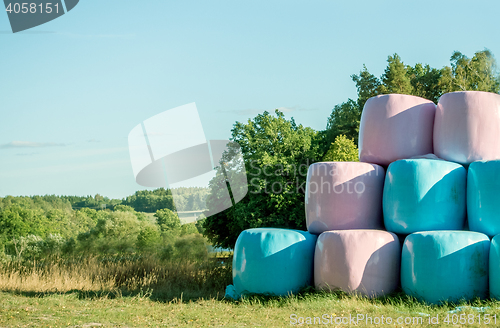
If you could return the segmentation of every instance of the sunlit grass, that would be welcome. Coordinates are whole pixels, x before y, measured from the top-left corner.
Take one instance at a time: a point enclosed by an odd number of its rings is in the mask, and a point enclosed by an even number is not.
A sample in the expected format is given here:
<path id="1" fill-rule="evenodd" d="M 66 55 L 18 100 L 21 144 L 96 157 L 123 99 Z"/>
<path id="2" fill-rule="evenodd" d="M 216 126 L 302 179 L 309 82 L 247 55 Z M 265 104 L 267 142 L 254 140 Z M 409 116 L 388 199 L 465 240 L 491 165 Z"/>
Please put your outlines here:
<path id="1" fill-rule="evenodd" d="M 196 327 L 217 326 L 283 327 L 288 326 L 377 327 L 484 327 L 478 321 L 478 316 L 484 319 L 484 314 L 497 315 L 497 324 L 490 323 L 492 327 L 500 325 L 500 302 L 492 300 L 484 300 L 436 305 L 425 304 L 401 292 L 374 299 L 338 292 L 315 291 L 311 286 L 295 295 L 276 297 L 253 295 L 234 301 L 224 299 L 224 289 L 231 281 L 231 263 L 229 259 L 216 256 L 204 261 L 162 261 L 154 256 L 107 257 L 88 256 L 78 258 L 49 260 L 23 264 L 12 262 L 0 267 L 0 326 L 33 326 L 72 327 L 113 326 L 142 327 L 151 326 L 192 326 Z M 454 314 L 457 318 L 461 315 L 475 322 L 455 325 L 443 321 L 448 317 L 451 321 Z M 409 320 L 400 324 L 376 324 L 375 320 L 381 320 L 382 316 L 394 320 Z M 340 322 L 348 318 L 356 318 L 356 324 Z M 438 318 L 438 323 L 430 322 L 430 318 Z"/>

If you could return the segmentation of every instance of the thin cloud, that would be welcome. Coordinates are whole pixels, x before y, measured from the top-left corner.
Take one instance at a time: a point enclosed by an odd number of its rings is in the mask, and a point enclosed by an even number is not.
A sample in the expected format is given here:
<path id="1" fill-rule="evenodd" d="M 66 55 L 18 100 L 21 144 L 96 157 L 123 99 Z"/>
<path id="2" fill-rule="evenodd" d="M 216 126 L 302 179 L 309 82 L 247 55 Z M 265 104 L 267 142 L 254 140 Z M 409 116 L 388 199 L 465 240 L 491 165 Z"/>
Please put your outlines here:
<path id="1" fill-rule="evenodd" d="M 34 148 L 53 147 L 61 147 L 66 146 L 65 144 L 61 143 L 44 143 L 25 141 L 12 141 L 12 142 L 0 145 L 0 149 L 17 148 Z"/>
<path id="2" fill-rule="evenodd" d="M 297 106 L 294 106 L 290 107 L 280 107 L 277 109 L 284 113 L 289 112 L 294 112 L 315 111 L 319 109 L 304 108 L 304 107 Z"/>
<path id="3" fill-rule="evenodd" d="M 95 139 L 91 139 L 86 142 L 90 143 L 99 143 L 102 141 Z"/>
<path id="4" fill-rule="evenodd" d="M 86 38 L 84 39 L 93 38 L 116 39 L 132 39 L 136 38 L 137 34 L 136 33 L 124 34 L 80 34 L 64 32 L 59 32 L 57 34 L 74 38 Z"/>
<path id="5" fill-rule="evenodd" d="M 16 33 L 15 33 L 16 35 L 25 34 L 54 34 L 58 32 L 52 31 L 21 31 Z M 4 30 L 0 31 L 0 34 L 8 34 L 13 35 L 14 33 L 11 31 L 2 31 Z"/>
<path id="6" fill-rule="evenodd" d="M 218 110 L 218 112 L 227 113 L 234 113 L 238 115 L 246 115 L 244 116 L 251 115 L 260 114 L 264 112 L 266 110 L 254 109 L 242 109 L 240 110 Z"/>

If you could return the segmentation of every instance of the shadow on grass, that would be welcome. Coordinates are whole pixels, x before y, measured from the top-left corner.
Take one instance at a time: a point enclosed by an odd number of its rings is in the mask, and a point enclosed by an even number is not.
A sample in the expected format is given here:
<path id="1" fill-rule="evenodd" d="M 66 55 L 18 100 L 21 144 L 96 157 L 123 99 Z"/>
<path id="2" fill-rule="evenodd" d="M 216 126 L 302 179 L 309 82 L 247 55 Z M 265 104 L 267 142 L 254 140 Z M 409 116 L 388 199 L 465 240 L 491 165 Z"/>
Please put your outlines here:
<path id="1" fill-rule="evenodd" d="M 406 294 L 401 290 L 378 298 L 369 298 L 359 295 L 351 295 L 341 291 L 318 291 L 313 287 L 306 287 L 296 294 L 285 296 L 259 295 L 261 294 L 247 295 L 237 301 L 226 299 L 222 290 L 212 289 L 194 289 L 174 290 L 165 286 L 150 286 L 152 287 L 133 291 L 121 289 L 109 290 L 81 290 L 75 289 L 62 292 L 54 291 L 39 292 L 35 291 L 3 290 L 1 292 L 32 298 L 42 298 L 57 295 L 74 295 L 81 300 L 117 299 L 121 298 L 140 299 L 148 299 L 154 302 L 165 303 L 186 303 L 204 300 L 212 300 L 239 305 L 258 305 L 266 307 L 283 307 L 299 302 L 316 302 L 331 301 L 351 303 L 356 302 L 365 306 L 378 308 L 385 306 L 391 307 L 403 313 L 416 313 L 423 315 L 439 312 L 460 311 L 464 309 L 490 309 L 497 312 L 500 305 L 500 301 L 489 299 L 482 300 L 478 298 L 470 301 L 463 300 L 459 302 L 443 302 L 439 305 L 426 303 Z"/>
<path id="2" fill-rule="evenodd" d="M 145 289 L 137 290 L 133 291 L 116 289 L 117 290 L 84 290 L 74 289 L 66 291 L 46 291 L 42 292 L 38 291 L 26 291 L 3 289 L 0 292 L 31 298 L 43 298 L 52 296 L 75 295 L 78 299 L 83 300 L 113 299 L 126 298 L 148 299 L 155 302 L 166 303 L 172 302 L 179 303 L 179 302 L 186 303 L 193 301 L 212 299 L 220 301 L 224 300 L 224 295 L 223 291 L 209 290 L 211 291 L 201 290 L 186 290 L 182 291 L 166 290 L 160 288 L 156 291 L 150 287 Z"/>
<path id="3" fill-rule="evenodd" d="M 331 301 L 344 302 L 360 302 L 368 306 L 378 308 L 387 306 L 396 309 L 400 309 L 402 313 L 418 313 L 421 315 L 427 315 L 428 313 L 456 311 L 461 311 L 467 309 L 474 309 L 477 311 L 482 311 L 489 309 L 498 311 L 500 308 L 500 301 L 493 299 L 484 299 L 476 298 L 472 300 L 461 300 L 458 302 L 448 302 L 444 301 L 439 304 L 431 304 L 404 293 L 401 288 L 390 294 L 384 296 L 373 298 L 369 298 L 360 294 L 349 294 L 340 290 L 330 291 L 317 290 L 313 287 L 306 287 L 296 294 L 285 296 L 277 296 L 256 294 L 246 295 L 237 301 L 224 299 L 224 301 L 236 304 L 242 304 L 253 305 L 258 304 L 262 306 L 285 306 L 297 302 Z"/>

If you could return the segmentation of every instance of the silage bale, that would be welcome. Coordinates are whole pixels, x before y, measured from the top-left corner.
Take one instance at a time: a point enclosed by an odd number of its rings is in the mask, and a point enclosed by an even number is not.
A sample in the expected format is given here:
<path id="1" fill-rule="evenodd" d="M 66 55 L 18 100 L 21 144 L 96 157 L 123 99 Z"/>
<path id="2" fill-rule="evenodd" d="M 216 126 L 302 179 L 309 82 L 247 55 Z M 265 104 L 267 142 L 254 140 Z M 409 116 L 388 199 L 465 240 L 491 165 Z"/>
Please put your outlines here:
<path id="1" fill-rule="evenodd" d="M 386 166 L 397 160 L 433 153 L 433 128 L 436 106 L 432 101 L 415 96 L 400 94 L 388 94 L 370 98 L 365 104 L 361 117 L 359 133 L 359 145 L 360 161 L 374 163 Z"/>
<path id="2" fill-rule="evenodd" d="M 467 192 L 467 209 L 469 226 L 470 230 L 484 233 L 491 237 L 500 234 L 500 161 L 478 161 L 470 164 L 468 169 Z"/>
<path id="3" fill-rule="evenodd" d="M 382 229 L 382 197 L 385 172 L 381 166 L 375 164 L 356 162 L 321 162 L 310 165 L 308 171 L 306 185 L 305 206 L 308 231 L 315 234 L 330 230 L 357 229 Z"/>
<path id="4" fill-rule="evenodd" d="M 455 163 L 440 160 L 422 159 L 409 159 L 392 162 L 388 169 L 385 180 L 383 196 L 383 203 L 384 223 L 387 230 L 395 233 L 406 234 L 422 231 L 435 230 L 459 230 L 463 229 L 466 216 L 466 170 L 462 165 Z"/>
<path id="5" fill-rule="evenodd" d="M 490 297 L 495 299 L 500 300 L 500 235 L 496 235 L 496 236 L 492 238 L 490 247 L 489 260 L 489 289 Z"/>
<path id="6" fill-rule="evenodd" d="M 463 164 L 469 164 L 475 161 L 500 159 L 500 95 L 493 93 L 477 91 L 462 91 L 449 93 L 441 96 L 437 105 L 434 128 L 434 152 L 438 157 Z"/>
<path id="7" fill-rule="evenodd" d="M 401 268 L 401 284 L 404 292 L 426 302 L 436 304 L 442 301 L 456 302 L 463 299 L 471 300 L 477 297 L 484 298 L 488 295 L 488 264 L 490 244 L 489 238 L 482 233 L 466 231 L 428 231 L 413 233 L 407 237 L 403 246 Z"/>
<path id="8" fill-rule="evenodd" d="M 285 296 L 291 293 L 296 293 L 302 288 L 312 284 L 313 262 L 315 245 L 317 237 L 305 231 L 273 228 L 256 228 L 245 230 L 239 235 L 234 249 L 233 266 L 233 281 L 235 294 L 259 294 Z"/>
<path id="9" fill-rule="evenodd" d="M 340 290 L 350 293 L 358 293 L 370 297 L 382 296 L 392 292 L 398 287 L 400 270 L 400 243 L 398 237 L 393 233 L 377 230 L 338 230 L 334 231 L 326 231 L 319 236 L 316 246 L 314 266 L 314 277 L 316 288 L 325 290 Z"/>

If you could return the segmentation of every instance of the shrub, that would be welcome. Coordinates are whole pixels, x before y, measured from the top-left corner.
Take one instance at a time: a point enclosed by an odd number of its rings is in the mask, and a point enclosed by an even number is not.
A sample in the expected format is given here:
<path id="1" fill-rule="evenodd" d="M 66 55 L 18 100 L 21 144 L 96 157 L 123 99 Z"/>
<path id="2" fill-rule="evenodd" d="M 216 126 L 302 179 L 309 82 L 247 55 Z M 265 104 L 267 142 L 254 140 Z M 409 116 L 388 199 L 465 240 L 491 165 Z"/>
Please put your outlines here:
<path id="1" fill-rule="evenodd" d="M 359 156 L 357 147 L 352 139 L 348 139 L 345 135 L 340 135 L 335 138 L 335 141 L 331 145 L 329 149 L 325 155 L 322 161 L 359 161 Z"/>

